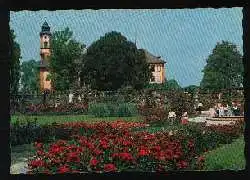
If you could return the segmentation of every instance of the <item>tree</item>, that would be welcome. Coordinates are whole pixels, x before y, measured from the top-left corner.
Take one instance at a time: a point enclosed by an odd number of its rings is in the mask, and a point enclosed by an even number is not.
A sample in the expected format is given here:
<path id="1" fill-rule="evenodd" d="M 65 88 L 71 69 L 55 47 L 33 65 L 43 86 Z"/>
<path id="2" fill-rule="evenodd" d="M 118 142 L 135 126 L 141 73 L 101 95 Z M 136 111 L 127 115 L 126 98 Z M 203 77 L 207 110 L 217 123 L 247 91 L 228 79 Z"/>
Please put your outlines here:
<path id="1" fill-rule="evenodd" d="M 18 93 L 19 86 L 20 74 L 20 65 L 21 53 L 20 46 L 15 40 L 16 37 L 14 33 L 14 30 L 10 30 L 10 48 L 11 52 L 10 69 L 10 95 L 12 96 Z"/>
<path id="2" fill-rule="evenodd" d="M 186 87 L 185 86 L 184 90 L 189 93 L 192 94 L 193 94 L 198 91 L 199 87 L 199 86 L 194 85 L 190 85 Z"/>
<path id="3" fill-rule="evenodd" d="M 91 44 L 87 51 L 82 70 L 81 76 L 85 83 L 90 85 L 91 89 L 104 90 L 116 90 L 122 87 L 131 86 L 136 89 L 141 89 L 145 84 L 149 82 L 150 73 L 148 64 L 146 62 L 145 54 L 138 50 L 135 44 L 127 40 L 128 39 L 118 32 L 113 31 L 106 34 L 98 40 Z"/>
<path id="4" fill-rule="evenodd" d="M 181 90 L 181 87 L 176 80 L 172 79 L 170 80 L 168 80 L 165 84 L 166 89 L 169 90 Z"/>
<path id="5" fill-rule="evenodd" d="M 170 91 L 175 90 L 179 90 L 183 89 L 181 87 L 175 79 L 170 79 L 172 80 L 169 80 L 162 84 L 152 83 L 154 84 L 148 84 L 147 83 L 146 88 L 151 88 L 157 90 L 165 90 Z"/>
<path id="6" fill-rule="evenodd" d="M 66 91 L 73 87 L 76 81 L 78 81 L 79 74 L 78 69 L 79 67 L 82 63 L 79 64 L 78 60 L 79 61 L 82 54 L 82 48 L 86 46 L 85 45 L 78 42 L 74 39 L 73 38 L 73 33 L 68 27 L 61 31 L 57 31 L 52 34 L 51 44 L 51 48 L 52 52 L 49 66 L 51 74 L 49 78 L 52 80 L 52 85 L 55 91 Z"/>
<path id="7" fill-rule="evenodd" d="M 203 71 L 204 75 L 200 85 L 202 90 L 208 90 L 211 92 L 218 92 L 224 90 L 228 90 L 241 87 L 243 82 L 243 69 L 242 56 L 238 50 L 237 49 L 236 45 L 227 41 L 222 41 L 222 43 L 217 43 L 217 44 L 213 50 L 212 54 L 208 57 L 206 66 L 205 66 Z"/>
<path id="8" fill-rule="evenodd" d="M 21 67 L 21 77 L 22 91 L 25 93 L 31 93 L 38 92 L 39 90 L 39 70 L 38 68 L 39 62 L 34 60 L 28 60 L 30 61 L 26 61 L 22 62 Z"/>

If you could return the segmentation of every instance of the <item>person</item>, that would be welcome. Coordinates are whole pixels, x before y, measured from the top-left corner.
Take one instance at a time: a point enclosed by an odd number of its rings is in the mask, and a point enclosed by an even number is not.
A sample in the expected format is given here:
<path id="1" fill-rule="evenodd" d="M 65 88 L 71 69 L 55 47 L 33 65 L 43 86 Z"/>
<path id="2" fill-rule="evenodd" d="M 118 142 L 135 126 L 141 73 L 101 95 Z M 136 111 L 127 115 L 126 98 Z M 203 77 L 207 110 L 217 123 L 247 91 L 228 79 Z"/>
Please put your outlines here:
<path id="1" fill-rule="evenodd" d="M 202 102 L 198 103 L 198 107 L 197 107 L 196 111 L 199 112 L 200 115 L 202 110 L 203 104 L 201 103 Z"/>
<path id="2" fill-rule="evenodd" d="M 188 122 L 188 113 L 186 112 L 184 112 L 181 119 L 181 124 L 187 124 Z"/>
<path id="3" fill-rule="evenodd" d="M 73 93 L 71 91 L 69 94 L 69 103 L 72 103 L 73 101 Z"/>
<path id="4" fill-rule="evenodd" d="M 216 116 L 216 105 L 214 108 L 210 108 L 209 111 L 209 117 L 211 117 L 211 118 Z"/>
<path id="5" fill-rule="evenodd" d="M 222 104 L 220 102 L 219 104 L 219 117 L 223 117 L 225 115 L 224 112 L 224 108 Z"/>
<path id="6" fill-rule="evenodd" d="M 170 113 L 169 111 L 168 118 L 170 121 L 173 126 L 174 119 L 175 121 L 176 116 L 175 112 L 171 111 Z"/>
<path id="7" fill-rule="evenodd" d="M 232 111 L 234 116 L 238 116 L 240 111 L 239 110 L 239 109 L 236 103 L 234 102 L 232 102 Z"/>

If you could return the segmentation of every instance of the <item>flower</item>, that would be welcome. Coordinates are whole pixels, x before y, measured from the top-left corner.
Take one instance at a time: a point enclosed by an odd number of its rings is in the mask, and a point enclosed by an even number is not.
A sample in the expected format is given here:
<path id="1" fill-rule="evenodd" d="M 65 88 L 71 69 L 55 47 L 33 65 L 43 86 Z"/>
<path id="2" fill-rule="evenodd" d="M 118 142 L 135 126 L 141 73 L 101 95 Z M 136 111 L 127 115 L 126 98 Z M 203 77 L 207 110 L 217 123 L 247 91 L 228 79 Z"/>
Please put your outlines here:
<path id="1" fill-rule="evenodd" d="M 39 149 L 43 147 L 43 143 L 39 143 L 35 142 L 34 144 L 37 149 Z"/>
<path id="2" fill-rule="evenodd" d="M 68 152 L 67 161 L 68 162 L 75 162 L 79 163 L 80 162 L 80 158 L 78 153 L 76 152 L 70 152 L 69 154 Z"/>
<path id="3" fill-rule="evenodd" d="M 205 157 L 204 156 L 200 156 L 199 158 L 198 156 L 198 162 L 204 162 L 205 161 Z"/>
<path id="4" fill-rule="evenodd" d="M 92 166 L 96 166 L 97 165 L 99 161 L 95 158 L 92 158 L 90 161 L 90 165 Z"/>
<path id="5" fill-rule="evenodd" d="M 150 151 L 149 150 L 145 148 L 146 149 L 140 149 L 138 153 L 138 156 L 145 156 L 149 155 Z"/>
<path id="6" fill-rule="evenodd" d="M 58 173 L 66 173 L 70 171 L 70 168 L 66 165 L 62 166 L 58 168 Z"/>
<path id="7" fill-rule="evenodd" d="M 94 154 L 98 156 L 99 155 L 103 154 L 103 151 L 99 150 L 100 149 L 95 149 L 93 152 Z"/>
<path id="8" fill-rule="evenodd" d="M 45 162 L 43 160 L 37 159 L 38 160 L 34 160 L 30 162 L 30 164 L 32 167 L 33 168 L 41 167 L 45 166 Z"/>
<path id="9" fill-rule="evenodd" d="M 179 161 L 177 164 L 177 167 L 181 169 L 183 169 L 187 167 L 188 165 L 188 163 L 187 162 L 182 160 L 183 161 Z"/>
<path id="10" fill-rule="evenodd" d="M 109 164 L 105 164 L 104 167 L 104 171 L 108 172 L 112 171 L 116 171 L 116 166 L 114 164 L 110 163 Z"/>

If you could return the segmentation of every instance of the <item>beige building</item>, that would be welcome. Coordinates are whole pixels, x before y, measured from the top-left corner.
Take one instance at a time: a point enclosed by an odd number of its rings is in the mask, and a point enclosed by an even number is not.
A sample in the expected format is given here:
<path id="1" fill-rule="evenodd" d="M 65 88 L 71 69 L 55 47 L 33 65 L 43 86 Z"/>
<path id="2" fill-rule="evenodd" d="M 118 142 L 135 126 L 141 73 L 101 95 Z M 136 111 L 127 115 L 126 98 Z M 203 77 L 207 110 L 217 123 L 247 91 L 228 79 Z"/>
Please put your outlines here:
<path id="1" fill-rule="evenodd" d="M 158 56 L 158 57 L 153 55 L 146 50 L 144 49 L 140 49 L 144 51 L 147 63 L 148 63 L 150 64 L 150 68 L 153 76 L 150 80 L 150 83 L 160 83 L 158 84 L 164 83 L 166 78 L 165 75 L 165 61 L 160 58 L 162 57 Z"/>
<path id="2" fill-rule="evenodd" d="M 49 90 L 50 92 L 51 88 L 51 81 L 47 79 L 47 78 L 49 74 L 48 64 L 49 62 L 49 58 L 51 54 L 50 43 L 51 36 L 50 27 L 49 27 L 47 22 L 45 21 L 42 26 L 41 28 L 40 37 L 40 58 L 41 56 L 40 65 L 40 87 L 41 91 Z"/>

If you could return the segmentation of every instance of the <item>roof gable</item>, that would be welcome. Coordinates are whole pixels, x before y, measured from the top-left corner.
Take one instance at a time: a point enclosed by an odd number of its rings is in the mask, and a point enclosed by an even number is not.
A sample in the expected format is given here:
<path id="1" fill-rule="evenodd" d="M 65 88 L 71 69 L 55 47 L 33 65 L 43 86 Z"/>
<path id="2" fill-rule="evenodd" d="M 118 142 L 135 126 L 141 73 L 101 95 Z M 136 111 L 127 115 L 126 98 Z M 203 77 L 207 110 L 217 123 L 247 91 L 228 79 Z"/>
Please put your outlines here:
<path id="1" fill-rule="evenodd" d="M 146 60 L 148 63 L 158 63 L 162 64 L 167 63 L 163 60 L 162 60 L 160 56 L 156 57 L 158 56 L 155 56 L 146 50 L 144 49 L 139 49 L 144 52 Z"/>

